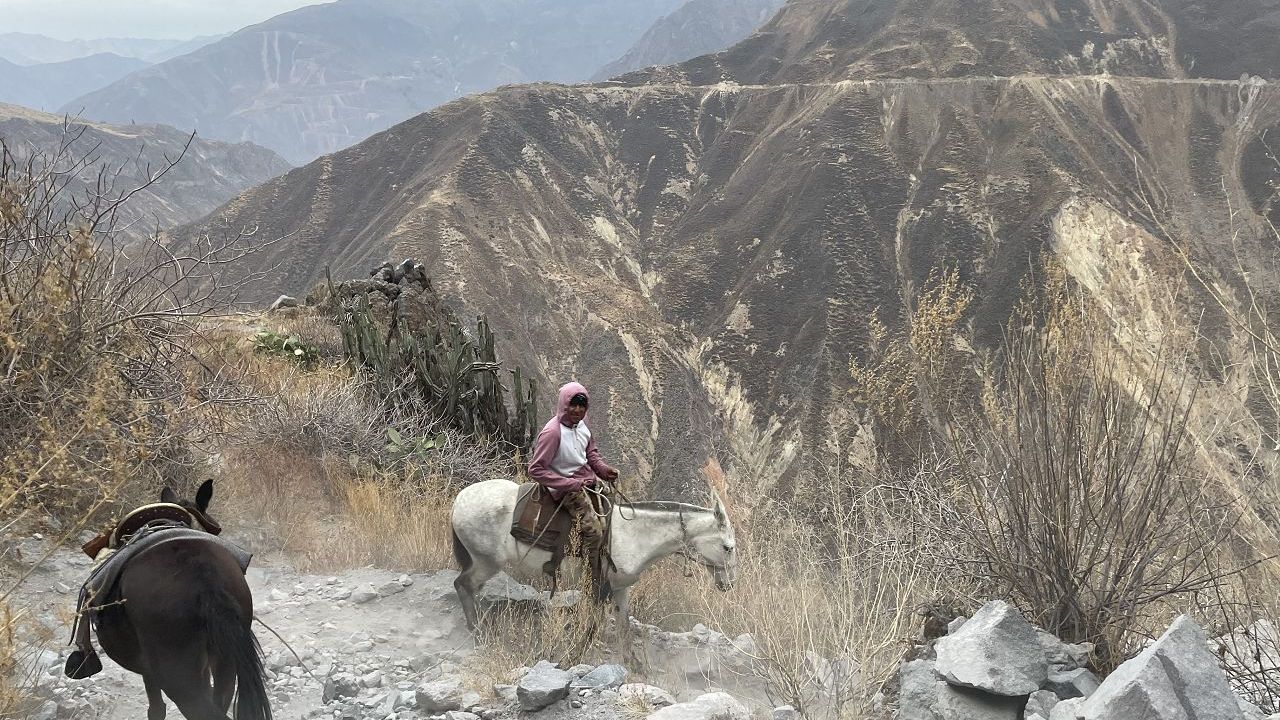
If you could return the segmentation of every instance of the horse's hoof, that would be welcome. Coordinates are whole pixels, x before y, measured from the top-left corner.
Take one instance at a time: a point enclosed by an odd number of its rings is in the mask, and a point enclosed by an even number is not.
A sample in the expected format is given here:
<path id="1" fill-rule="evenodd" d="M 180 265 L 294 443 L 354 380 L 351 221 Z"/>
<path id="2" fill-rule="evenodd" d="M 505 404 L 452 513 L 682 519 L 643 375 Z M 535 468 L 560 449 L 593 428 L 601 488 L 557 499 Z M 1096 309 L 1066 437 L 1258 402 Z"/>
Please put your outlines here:
<path id="1" fill-rule="evenodd" d="M 68 678 L 80 680 L 90 677 L 102 671 L 103 667 L 99 658 L 96 653 L 86 653 L 81 650 L 74 650 L 67 659 L 64 669 L 64 673 Z"/>

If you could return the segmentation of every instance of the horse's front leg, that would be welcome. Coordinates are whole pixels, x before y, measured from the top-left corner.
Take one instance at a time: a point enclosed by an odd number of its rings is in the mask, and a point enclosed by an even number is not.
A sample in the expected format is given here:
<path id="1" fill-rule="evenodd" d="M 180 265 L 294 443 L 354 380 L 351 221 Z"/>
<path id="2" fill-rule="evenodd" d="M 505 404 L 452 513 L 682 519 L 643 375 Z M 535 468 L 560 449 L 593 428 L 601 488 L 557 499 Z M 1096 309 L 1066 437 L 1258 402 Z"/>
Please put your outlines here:
<path id="1" fill-rule="evenodd" d="M 148 720 L 164 720 L 166 713 L 166 708 L 165 701 L 159 686 L 149 675 L 143 675 L 144 688 L 148 699 Z"/>
<path id="2" fill-rule="evenodd" d="M 634 659 L 631 650 L 631 639 L 629 609 L 629 586 L 613 589 L 613 599 L 615 607 L 615 640 L 617 644 L 617 651 L 619 659 L 624 665 L 629 664 Z"/>

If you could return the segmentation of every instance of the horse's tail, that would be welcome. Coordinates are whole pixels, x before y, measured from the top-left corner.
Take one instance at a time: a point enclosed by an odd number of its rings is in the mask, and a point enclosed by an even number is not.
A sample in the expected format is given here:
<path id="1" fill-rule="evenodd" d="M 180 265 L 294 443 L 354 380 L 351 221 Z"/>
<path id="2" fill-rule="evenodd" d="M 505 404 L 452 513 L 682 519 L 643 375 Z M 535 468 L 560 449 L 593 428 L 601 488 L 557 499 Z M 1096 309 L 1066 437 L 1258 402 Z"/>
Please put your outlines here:
<path id="1" fill-rule="evenodd" d="M 232 664 L 236 677 L 236 692 L 233 720 L 272 720 L 260 645 L 251 628 L 251 618 L 243 616 L 241 608 L 231 594 L 222 587 L 203 596 L 203 611 L 210 654 Z"/>
<path id="2" fill-rule="evenodd" d="M 460 571 L 465 572 L 472 566 L 473 560 L 469 551 L 458 536 L 456 529 L 451 528 L 452 546 L 455 559 L 459 565 Z"/>

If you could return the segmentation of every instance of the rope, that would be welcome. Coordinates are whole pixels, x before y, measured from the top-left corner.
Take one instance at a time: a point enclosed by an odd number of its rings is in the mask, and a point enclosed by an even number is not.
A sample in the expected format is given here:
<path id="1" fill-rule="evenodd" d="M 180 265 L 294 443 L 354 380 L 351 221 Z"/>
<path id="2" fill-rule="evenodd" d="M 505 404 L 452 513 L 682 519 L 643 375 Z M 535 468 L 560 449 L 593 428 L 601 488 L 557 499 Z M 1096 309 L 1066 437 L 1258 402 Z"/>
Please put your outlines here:
<path id="1" fill-rule="evenodd" d="M 300 666 L 312 679 L 322 686 L 324 686 L 324 682 L 316 676 L 292 647 L 280 634 L 268 625 L 256 615 L 252 619 L 274 635 L 288 650 L 298 662 Z"/>

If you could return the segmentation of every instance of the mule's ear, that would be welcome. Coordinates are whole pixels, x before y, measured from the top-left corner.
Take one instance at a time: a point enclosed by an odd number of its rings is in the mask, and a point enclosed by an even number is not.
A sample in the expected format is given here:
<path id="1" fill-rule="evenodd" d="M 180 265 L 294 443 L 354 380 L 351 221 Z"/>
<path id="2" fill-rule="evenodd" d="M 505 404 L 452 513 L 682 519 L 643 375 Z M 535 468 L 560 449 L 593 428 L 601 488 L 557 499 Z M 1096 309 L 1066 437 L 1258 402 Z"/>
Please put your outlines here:
<path id="1" fill-rule="evenodd" d="M 721 498 L 718 493 L 713 492 L 714 501 L 714 515 L 718 523 L 722 526 L 727 525 L 728 521 L 727 511 Z"/>
<path id="2" fill-rule="evenodd" d="M 160 503 L 178 504 L 179 500 L 176 494 L 171 487 L 165 486 L 162 490 L 160 496 Z"/>
<path id="3" fill-rule="evenodd" d="M 199 488 L 196 495 L 195 501 L 197 508 L 202 512 L 206 512 L 213 497 L 213 479 L 207 479 Z"/>

